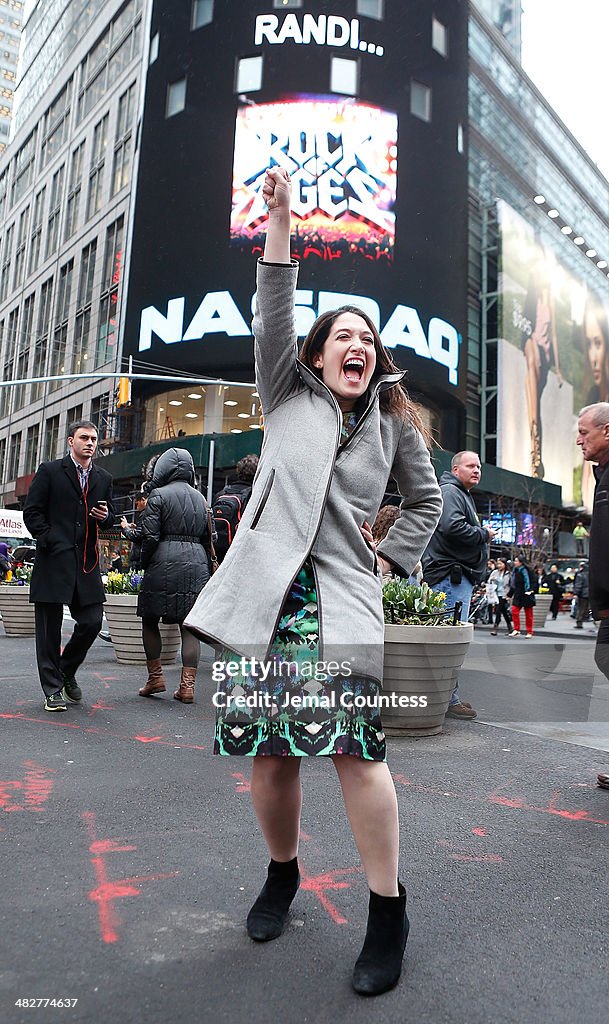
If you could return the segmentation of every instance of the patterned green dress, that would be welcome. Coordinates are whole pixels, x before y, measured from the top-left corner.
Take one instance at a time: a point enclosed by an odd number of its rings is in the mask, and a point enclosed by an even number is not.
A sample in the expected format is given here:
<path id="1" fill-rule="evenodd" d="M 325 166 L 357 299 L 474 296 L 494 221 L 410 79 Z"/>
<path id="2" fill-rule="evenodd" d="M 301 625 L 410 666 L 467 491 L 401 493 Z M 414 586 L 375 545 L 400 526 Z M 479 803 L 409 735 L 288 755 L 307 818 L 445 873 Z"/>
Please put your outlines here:
<path id="1" fill-rule="evenodd" d="M 306 560 L 296 578 L 284 605 L 267 664 L 271 668 L 265 680 L 259 670 L 227 677 L 218 687 L 218 704 L 214 749 L 215 754 L 257 756 L 305 756 L 347 754 L 369 760 L 384 761 L 386 756 L 385 740 L 377 704 L 380 686 L 375 680 L 350 676 L 330 676 L 317 669 L 319 662 L 319 624 L 315 578 L 311 561 Z M 342 438 L 346 440 L 357 423 L 355 413 L 343 414 Z M 241 663 L 240 656 L 225 648 L 219 660 L 226 663 Z"/>

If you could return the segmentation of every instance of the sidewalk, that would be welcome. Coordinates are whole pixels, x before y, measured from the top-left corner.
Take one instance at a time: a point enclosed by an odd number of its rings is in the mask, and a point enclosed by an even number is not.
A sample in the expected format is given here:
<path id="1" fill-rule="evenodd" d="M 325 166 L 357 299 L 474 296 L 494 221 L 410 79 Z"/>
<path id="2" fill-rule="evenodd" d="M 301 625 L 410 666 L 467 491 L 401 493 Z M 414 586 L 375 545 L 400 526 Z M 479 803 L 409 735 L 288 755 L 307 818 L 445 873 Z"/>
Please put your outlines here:
<path id="1" fill-rule="evenodd" d="M 179 669 L 169 668 L 167 694 L 148 700 L 137 697 L 143 670 L 116 664 L 111 647 L 97 641 L 79 678 L 85 702 L 60 715 L 44 714 L 35 670 L 33 640 L 8 640 L 0 634 L 0 779 L 0 825 L 3 859 L 0 1015 L 7 1023 L 43 1020 L 161 1024 L 262 1022 L 386 1024 L 604 1024 L 607 1015 L 606 930 L 609 902 L 604 882 L 609 866 L 609 794 L 595 787 L 596 772 L 608 768 L 609 754 L 484 723 L 447 722 L 443 736 L 417 740 L 389 739 L 389 762 L 397 787 L 401 813 L 402 865 L 412 925 L 403 980 L 396 990 L 370 1002 L 354 996 L 348 981 L 365 929 L 367 890 L 357 853 L 350 836 L 333 767 L 327 759 L 308 759 L 302 768 L 305 797 L 301 842 L 302 884 L 285 934 L 275 942 L 258 946 L 247 939 L 243 921 L 264 877 L 266 856 L 249 800 L 250 760 L 212 757 L 211 682 L 198 685 L 196 704 L 188 708 L 171 699 Z M 465 671 L 462 686 L 485 685 L 488 700 L 505 701 L 506 678 L 487 674 Z M 35 1010 L 14 1006 L 22 998 L 77 998 L 76 1007 Z M 476 658 L 499 650 L 477 636 Z M 529 658 L 525 640 L 499 646 Z M 591 659 L 592 645 L 569 648 Z M 551 653 L 554 647 L 543 642 L 536 650 Z"/>

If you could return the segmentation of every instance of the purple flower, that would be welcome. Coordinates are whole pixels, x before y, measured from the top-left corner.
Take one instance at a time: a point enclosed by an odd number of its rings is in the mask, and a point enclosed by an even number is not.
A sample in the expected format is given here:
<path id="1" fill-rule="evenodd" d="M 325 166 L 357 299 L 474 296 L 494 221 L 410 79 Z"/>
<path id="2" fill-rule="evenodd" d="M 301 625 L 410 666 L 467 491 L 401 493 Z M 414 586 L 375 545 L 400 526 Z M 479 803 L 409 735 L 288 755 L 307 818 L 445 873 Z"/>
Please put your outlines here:
<path id="1" fill-rule="evenodd" d="M 142 576 L 137 574 L 134 574 L 131 578 L 130 582 L 132 587 L 135 588 L 141 584 Z"/>

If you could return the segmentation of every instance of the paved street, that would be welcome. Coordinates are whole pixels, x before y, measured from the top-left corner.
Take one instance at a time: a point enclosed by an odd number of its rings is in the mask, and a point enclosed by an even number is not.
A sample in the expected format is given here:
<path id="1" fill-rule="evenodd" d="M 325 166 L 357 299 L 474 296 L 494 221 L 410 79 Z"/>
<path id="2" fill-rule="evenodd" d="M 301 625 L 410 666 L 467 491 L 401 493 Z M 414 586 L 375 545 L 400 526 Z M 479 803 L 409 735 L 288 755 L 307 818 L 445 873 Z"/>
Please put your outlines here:
<path id="1" fill-rule="evenodd" d="M 609 793 L 595 787 L 596 772 L 609 766 L 609 689 L 593 672 L 593 635 L 573 638 L 569 621 L 556 625 L 557 636 L 509 641 L 478 628 L 462 676 L 462 695 L 480 709 L 477 723 L 447 722 L 443 736 L 419 740 L 391 739 L 388 752 L 401 806 L 403 877 L 410 894 L 411 935 L 403 979 L 398 989 L 371 1002 L 356 997 L 349 988 L 350 971 L 361 944 L 366 914 L 366 886 L 348 830 L 331 762 L 321 759 L 303 764 L 305 799 L 301 855 L 304 879 L 285 935 L 264 947 L 250 943 L 244 931 L 244 917 L 262 882 L 266 859 L 248 798 L 249 761 L 211 757 L 211 683 L 199 688 L 196 705 L 185 708 L 167 695 L 147 701 L 136 695 L 143 671 L 117 664 L 112 647 L 97 641 L 80 677 L 85 703 L 58 716 L 43 713 L 32 641 L 0 637 L 2 695 L 0 701 L 0 840 L 3 852 L 0 957 L 0 1018 L 8 1024 L 24 1021 L 205 1022 L 361 1022 L 429 1024 L 606 1024 L 608 999 L 607 964 Z M 19 999 L 77 999 L 76 1007 L 17 1008 Z M 179 674 L 175 667 L 168 670 L 172 690 Z"/>

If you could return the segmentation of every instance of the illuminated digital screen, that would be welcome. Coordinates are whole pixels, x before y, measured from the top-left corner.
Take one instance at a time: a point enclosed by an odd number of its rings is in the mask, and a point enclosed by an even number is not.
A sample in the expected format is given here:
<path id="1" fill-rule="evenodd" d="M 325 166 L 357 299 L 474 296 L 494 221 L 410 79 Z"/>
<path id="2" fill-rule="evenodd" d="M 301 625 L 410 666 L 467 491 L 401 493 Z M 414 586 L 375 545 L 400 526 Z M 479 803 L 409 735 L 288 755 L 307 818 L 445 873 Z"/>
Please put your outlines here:
<path id="1" fill-rule="evenodd" d="M 482 519 L 482 526 L 486 529 L 491 528 L 494 534 L 493 541 L 494 544 L 514 544 L 516 540 L 516 517 L 510 514 L 495 513 L 488 517 Z"/>
<path id="2" fill-rule="evenodd" d="M 395 242 L 395 211 L 397 171 L 397 115 L 377 107 L 352 101 L 309 97 L 292 101 L 244 106 L 237 111 L 234 153 L 231 228 L 231 245 L 255 254 L 263 248 L 267 214 L 262 189 L 267 168 L 280 165 L 290 172 L 293 192 L 292 203 L 294 222 L 293 255 L 302 260 L 392 262 Z"/>

